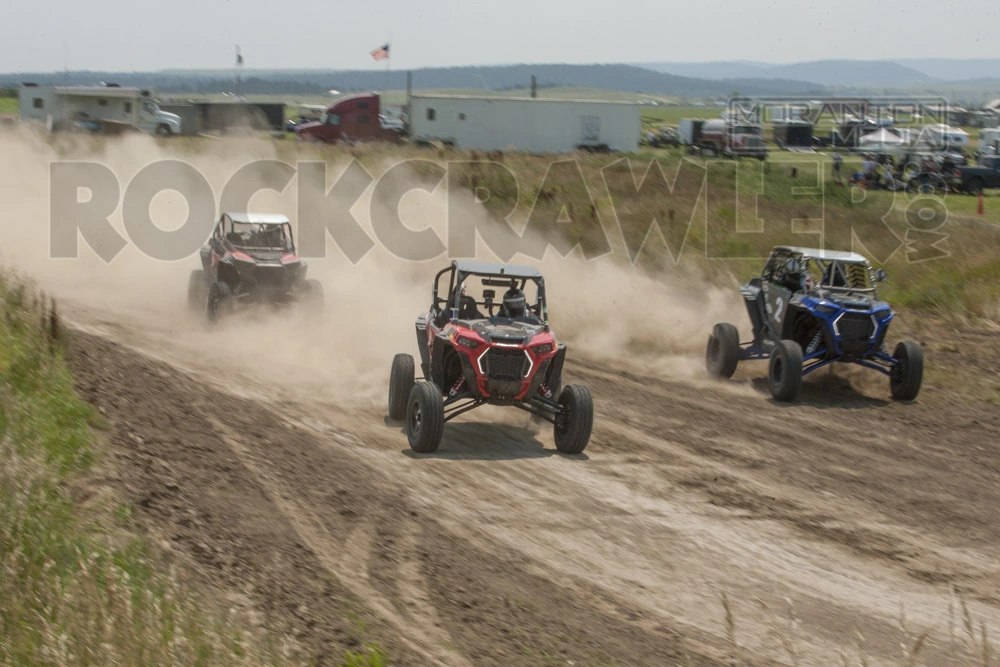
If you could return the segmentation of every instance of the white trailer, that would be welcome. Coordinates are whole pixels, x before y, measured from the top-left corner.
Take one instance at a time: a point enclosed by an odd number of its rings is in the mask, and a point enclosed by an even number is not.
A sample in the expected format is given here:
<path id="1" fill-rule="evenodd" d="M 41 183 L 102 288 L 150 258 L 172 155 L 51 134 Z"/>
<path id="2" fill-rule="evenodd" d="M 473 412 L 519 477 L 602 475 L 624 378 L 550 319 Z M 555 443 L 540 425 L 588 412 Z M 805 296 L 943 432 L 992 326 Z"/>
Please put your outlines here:
<path id="1" fill-rule="evenodd" d="M 50 130 L 69 129 L 78 124 L 97 130 L 118 127 L 134 127 L 147 132 L 163 135 L 181 134 L 181 118 L 176 114 L 162 111 L 154 100 L 154 90 L 114 86 L 40 86 L 26 83 L 19 91 L 19 113 L 22 120 L 41 122 Z"/>
<path id="2" fill-rule="evenodd" d="M 989 128 L 980 130 L 978 149 L 985 152 L 990 147 L 994 153 L 997 153 L 997 149 L 1000 148 L 1000 129 L 996 128 Z"/>
<path id="3" fill-rule="evenodd" d="M 965 147 L 969 145 L 969 138 L 968 133 L 959 128 L 955 128 L 945 124 L 932 124 L 924 126 L 921 133 L 920 140 L 933 146 L 940 147 Z"/>
<path id="4" fill-rule="evenodd" d="M 440 141 L 462 149 L 491 150 L 515 150 L 538 153 L 559 153 L 582 149 L 604 149 L 621 152 L 637 151 L 641 132 L 638 103 L 604 101 L 429 95 L 411 95 L 409 101 L 409 133 L 414 141 Z"/>

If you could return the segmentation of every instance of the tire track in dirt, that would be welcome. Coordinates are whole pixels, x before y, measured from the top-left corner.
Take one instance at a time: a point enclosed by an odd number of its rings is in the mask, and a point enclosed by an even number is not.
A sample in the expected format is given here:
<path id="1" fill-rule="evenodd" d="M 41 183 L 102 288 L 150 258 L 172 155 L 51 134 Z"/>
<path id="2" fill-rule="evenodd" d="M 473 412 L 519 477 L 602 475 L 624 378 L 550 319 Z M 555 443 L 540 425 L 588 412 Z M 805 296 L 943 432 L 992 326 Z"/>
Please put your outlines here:
<path id="1" fill-rule="evenodd" d="M 587 663 L 719 665 L 727 652 L 710 635 L 683 637 L 670 625 L 635 623 L 633 606 L 552 573 L 495 540 L 476 541 L 467 524 L 437 510 L 448 499 L 429 496 L 430 488 L 396 475 L 395 469 L 378 470 L 356 452 L 372 445 L 341 428 L 320 423 L 309 410 L 275 412 L 276 404 L 218 392 L 194 377 L 82 331 L 73 336 L 71 360 L 85 396 L 101 407 L 113 422 L 112 452 L 121 462 L 118 474 L 124 492 L 136 502 L 135 516 L 153 534 L 166 536 L 174 556 L 190 563 L 199 578 L 225 591 L 242 590 L 273 630 L 286 632 L 319 664 L 361 641 L 375 641 L 387 647 L 401 664 L 531 665 L 557 660 Z M 360 636 L 345 612 L 372 607 L 368 631 Z M 290 422 L 312 421 L 316 432 Z M 200 407 L 209 405 L 226 407 L 210 414 Z M 256 394 L 254 387 L 243 387 L 239 394 Z M 295 558 L 280 556 L 292 548 Z"/>
<path id="2" fill-rule="evenodd" d="M 781 634 L 795 629 L 799 664 L 827 665 L 845 646 L 853 650 L 860 627 L 871 664 L 899 663 L 902 608 L 910 628 L 937 627 L 923 650 L 929 665 L 966 664 L 942 639 L 954 585 L 970 602 L 970 612 L 991 627 L 1000 625 L 995 558 L 1000 540 L 988 520 L 1000 505 L 997 465 L 990 446 L 999 431 L 996 413 L 929 390 L 917 404 L 901 405 L 859 394 L 835 380 L 807 390 L 801 405 L 779 407 L 760 395 L 753 381 L 724 384 L 666 380 L 593 361 L 577 360 L 566 371 L 593 388 L 598 417 L 589 457 L 563 458 L 506 413 L 485 412 L 448 426 L 445 441 L 437 456 L 410 457 L 402 434 L 367 399 L 329 402 L 308 387 L 268 384 L 247 374 L 240 375 L 239 393 L 278 408 L 289 427 L 309 432 L 322 451 L 359 462 L 361 467 L 406 485 L 406 502 L 438 527 L 419 521 L 419 531 L 405 521 L 354 536 L 359 556 L 383 599 L 407 599 L 418 606 L 396 605 L 401 622 L 421 627 L 441 622 L 472 664 L 513 664 L 495 619 L 477 613 L 478 600 L 459 601 L 479 580 L 464 566 L 440 567 L 454 559 L 453 549 L 504 570 L 513 582 L 501 597 L 521 600 L 520 614 L 531 613 L 527 587 L 551 610 L 560 597 L 618 624 L 599 633 L 606 644 L 638 630 L 658 638 L 646 655 L 668 646 L 692 647 L 697 660 L 723 661 L 729 652 L 719 595 L 725 592 L 737 614 L 741 659 L 769 663 L 788 659 Z M 225 358 L 208 360 L 168 346 L 157 354 L 211 382 L 218 369 L 234 370 Z M 115 333 L 140 349 L 150 345 L 147 333 L 127 327 Z M 758 598 L 772 610 L 787 609 L 786 597 L 795 608 L 795 623 L 786 628 L 780 611 L 762 611 Z M 308 488 L 292 488 L 298 506 L 310 502 Z M 609 658 L 641 655 L 619 645 Z M 541 662 L 521 654 L 523 665 Z M 390 542 L 390 552 L 370 555 Z M 563 652 L 572 639 L 555 643 Z"/>
<path id="3" fill-rule="evenodd" d="M 318 558 L 326 570 L 340 581 L 360 600 L 382 619 L 391 624 L 406 644 L 430 663 L 460 667 L 469 663 L 463 656 L 447 647 L 455 645 L 452 638 L 435 623 L 434 615 L 426 610 L 427 591 L 414 590 L 417 577 L 410 571 L 406 580 L 410 585 L 400 589 L 408 595 L 402 600 L 424 613 L 404 619 L 394 605 L 371 585 L 368 570 L 375 530 L 371 524 L 363 524 L 352 529 L 344 540 L 338 540 L 324 530 L 322 521 L 291 496 L 290 490 L 266 471 L 266 464 L 228 427 L 213 416 L 202 414 L 223 442 L 237 454 L 296 533 Z"/>

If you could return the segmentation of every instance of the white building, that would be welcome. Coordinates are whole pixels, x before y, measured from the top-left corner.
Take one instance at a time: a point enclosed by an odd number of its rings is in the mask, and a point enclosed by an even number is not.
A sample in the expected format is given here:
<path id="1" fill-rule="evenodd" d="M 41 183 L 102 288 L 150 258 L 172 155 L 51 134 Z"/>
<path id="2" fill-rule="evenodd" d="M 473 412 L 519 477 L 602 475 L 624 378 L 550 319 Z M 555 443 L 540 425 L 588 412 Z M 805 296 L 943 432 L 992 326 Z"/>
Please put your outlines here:
<path id="1" fill-rule="evenodd" d="M 539 153 L 559 153 L 582 149 L 606 149 L 622 152 L 637 151 L 641 130 L 638 103 L 629 102 L 431 95 L 411 95 L 409 103 L 409 124 L 411 138 L 418 141 L 441 141 L 462 149 L 493 150 L 515 150 Z"/>

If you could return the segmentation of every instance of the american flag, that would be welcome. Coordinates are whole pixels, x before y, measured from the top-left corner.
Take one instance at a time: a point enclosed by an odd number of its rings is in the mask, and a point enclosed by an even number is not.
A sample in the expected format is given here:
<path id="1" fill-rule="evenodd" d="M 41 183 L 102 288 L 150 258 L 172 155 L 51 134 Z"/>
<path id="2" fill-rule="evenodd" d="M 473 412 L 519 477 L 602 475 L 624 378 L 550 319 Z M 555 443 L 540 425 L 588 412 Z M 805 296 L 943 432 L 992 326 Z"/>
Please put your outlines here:
<path id="1" fill-rule="evenodd" d="M 389 43 L 387 43 L 370 52 L 374 60 L 376 61 L 389 59 L 390 55 L 390 47 Z"/>

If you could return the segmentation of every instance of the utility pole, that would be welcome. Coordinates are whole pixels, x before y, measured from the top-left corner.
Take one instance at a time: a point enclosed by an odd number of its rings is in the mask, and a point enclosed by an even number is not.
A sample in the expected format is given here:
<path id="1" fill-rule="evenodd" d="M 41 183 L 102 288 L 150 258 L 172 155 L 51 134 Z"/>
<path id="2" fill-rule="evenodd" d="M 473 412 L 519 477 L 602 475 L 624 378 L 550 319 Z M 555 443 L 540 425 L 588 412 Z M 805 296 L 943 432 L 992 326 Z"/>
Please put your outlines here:
<path id="1" fill-rule="evenodd" d="M 531 90 L 530 94 L 531 98 L 537 98 L 537 79 L 535 75 L 531 75 Z"/>
<path id="2" fill-rule="evenodd" d="M 241 74 L 244 61 L 242 53 L 239 45 L 235 45 L 236 51 L 236 95 L 238 100 L 242 102 L 241 78 Z"/>

